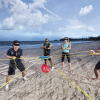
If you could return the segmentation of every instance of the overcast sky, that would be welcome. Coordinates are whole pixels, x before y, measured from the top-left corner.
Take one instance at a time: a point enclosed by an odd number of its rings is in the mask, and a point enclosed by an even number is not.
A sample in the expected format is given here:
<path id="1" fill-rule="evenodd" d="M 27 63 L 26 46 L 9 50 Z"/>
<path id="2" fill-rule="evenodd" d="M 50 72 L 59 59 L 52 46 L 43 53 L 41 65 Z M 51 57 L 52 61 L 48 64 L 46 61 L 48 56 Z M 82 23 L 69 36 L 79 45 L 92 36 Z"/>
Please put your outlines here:
<path id="1" fill-rule="evenodd" d="M 24 41 L 28 40 L 29 41 L 44 40 L 45 38 L 49 38 L 49 40 L 53 40 L 58 39 L 65 37 L 76 38 L 95 36 L 99 36 L 100 34 L 100 0 L 0 0 L 0 39 L 1 41 L 5 41 L 9 40 L 10 41 L 15 40 L 15 39 Z"/>

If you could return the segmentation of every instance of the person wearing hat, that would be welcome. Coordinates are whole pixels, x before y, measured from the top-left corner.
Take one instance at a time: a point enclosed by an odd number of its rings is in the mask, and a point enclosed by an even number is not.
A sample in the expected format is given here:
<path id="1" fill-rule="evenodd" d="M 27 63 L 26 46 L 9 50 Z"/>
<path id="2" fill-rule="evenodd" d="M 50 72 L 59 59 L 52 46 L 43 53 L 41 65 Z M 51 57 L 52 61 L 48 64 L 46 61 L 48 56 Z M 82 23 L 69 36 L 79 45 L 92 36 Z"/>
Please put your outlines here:
<path id="1" fill-rule="evenodd" d="M 26 72 L 25 74 L 25 68 L 21 61 L 22 57 L 23 54 L 22 49 L 19 48 L 20 43 L 18 43 L 20 42 L 16 40 L 14 41 L 12 46 L 14 47 L 12 48 L 10 48 L 7 52 L 7 53 L 6 57 L 10 59 L 8 73 L 8 75 L 6 79 L 6 83 L 10 81 L 11 77 L 11 75 L 15 75 L 15 69 L 17 68 L 22 72 L 23 80 L 27 81 L 26 80 L 28 79 L 25 77 Z M 7 90 L 9 90 L 9 85 L 7 84 L 5 88 Z"/>
<path id="2" fill-rule="evenodd" d="M 64 59 L 66 55 L 68 62 L 70 71 L 71 73 L 71 64 L 69 51 L 71 48 L 71 43 L 69 43 L 69 41 L 68 37 L 65 37 L 64 39 L 64 43 L 62 43 L 62 58 L 61 56 L 62 60 L 62 66 L 64 69 Z"/>
<path id="3" fill-rule="evenodd" d="M 100 60 L 96 65 L 94 69 L 94 73 L 96 77 L 97 78 L 92 78 L 92 80 L 98 80 L 99 78 L 99 72 L 98 72 L 100 69 Z M 98 51 L 95 52 L 94 50 L 90 50 L 90 54 L 95 55 L 100 55 L 100 46 L 98 50 Z"/>

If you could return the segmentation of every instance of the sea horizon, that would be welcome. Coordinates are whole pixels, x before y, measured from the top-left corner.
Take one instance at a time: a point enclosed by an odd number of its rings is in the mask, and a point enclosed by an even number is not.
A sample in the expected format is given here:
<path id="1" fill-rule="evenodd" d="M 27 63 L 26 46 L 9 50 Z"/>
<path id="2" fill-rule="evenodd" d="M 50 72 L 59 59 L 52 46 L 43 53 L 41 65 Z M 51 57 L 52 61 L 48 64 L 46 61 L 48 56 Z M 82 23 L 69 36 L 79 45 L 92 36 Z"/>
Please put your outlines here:
<path id="1" fill-rule="evenodd" d="M 45 41 L 20 41 L 20 48 L 22 49 L 26 49 L 37 48 L 41 48 L 43 44 Z M 0 51 L 6 51 L 10 48 L 12 48 L 13 41 L 0 41 Z M 57 46 L 61 45 L 64 41 L 49 41 L 52 45 L 53 46 Z M 69 42 L 73 44 L 74 43 L 80 43 L 93 42 L 91 41 L 71 41 Z"/>

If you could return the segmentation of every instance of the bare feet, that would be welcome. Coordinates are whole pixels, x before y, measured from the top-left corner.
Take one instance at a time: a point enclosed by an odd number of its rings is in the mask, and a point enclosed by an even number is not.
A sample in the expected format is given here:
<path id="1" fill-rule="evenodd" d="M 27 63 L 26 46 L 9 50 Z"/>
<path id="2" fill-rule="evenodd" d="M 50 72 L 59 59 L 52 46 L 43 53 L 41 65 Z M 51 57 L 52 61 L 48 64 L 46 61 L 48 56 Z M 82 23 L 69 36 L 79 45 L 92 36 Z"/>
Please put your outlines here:
<path id="1" fill-rule="evenodd" d="M 72 73 L 71 69 L 70 71 L 70 75 Z"/>
<path id="2" fill-rule="evenodd" d="M 62 66 L 62 70 L 64 70 L 64 66 Z"/>
<path id="3" fill-rule="evenodd" d="M 92 78 L 92 80 L 100 80 L 97 78 Z"/>
<path id="4" fill-rule="evenodd" d="M 65 68 L 61 67 L 60 70 L 63 70 Z"/>

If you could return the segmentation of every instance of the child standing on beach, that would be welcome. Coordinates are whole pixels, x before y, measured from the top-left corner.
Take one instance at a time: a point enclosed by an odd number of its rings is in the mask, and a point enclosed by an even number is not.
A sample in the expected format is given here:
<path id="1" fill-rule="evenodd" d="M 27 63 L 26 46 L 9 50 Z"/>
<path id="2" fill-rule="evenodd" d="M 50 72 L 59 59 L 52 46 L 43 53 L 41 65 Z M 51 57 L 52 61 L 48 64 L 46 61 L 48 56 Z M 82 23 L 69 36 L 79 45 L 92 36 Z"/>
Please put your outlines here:
<path id="1" fill-rule="evenodd" d="M 16 40 L 14 41 L 12 46 L 14 47 L 12 48 L 10 48 L 7 52 L 7 53 L 6 57 L 10 59 L 9 66 L 8 75 L 6 79 L 6 83 L 10 81 L 11 75 L 14 75 L 15 73 L 16 66 L 22 73 L 23 79 L 24 80 L 26 81 L 27 79 L 25 76 L 25 68 L 21 61 L 23 52 L 22 53 L 22 49 L 19 48 L 19 41 Z M 7 84 L 5 88 L 7 90 L 9 90 L 9 85 Z"/>
<path id="2" fill-rule="evenodd" d="M 69 51 L 71 48 L 71 43 L 69 43 L 69 41 L 68 37 L 65 37 L 64 39 L 64 43 L 62 45 L 62 66 L 64 69 L 64 59 L 66 55 L 67 57 L 67 58 L 69 66 L 70 71 L 71 73 L 71 64 Z"/>
<path id="3" fill-rule="evenodd" d="M 42 49 L 44 49 L 44 56 L 50 56 L 51 42 L 50 44 L 48 39 L 45 39 L 45 43 L 43 44 Z M 51 60 L 51 58 L 48 59 L 49 60 L 52 67 L 51 71 L 55 70 L 54 69 L 53 64 Z M 44 60 L 46 65 L 47 63 L 47 59 L 45 59 Z"/>
<path id="4" fill-rule="evenodd" d="M 98 70 L 100 70 L 100 60 L 96 65 L 94 69 L 94 73 L 96 77 L 97 78 L 93 78 L 93 80 L 98 80 L 99 78 L 99 74 Z M 100 55 L 100 46 L 99 49 L 97 52 L 95 52 L 92 50 L 91 49 L 90 54 L 95 55 Z"/>

